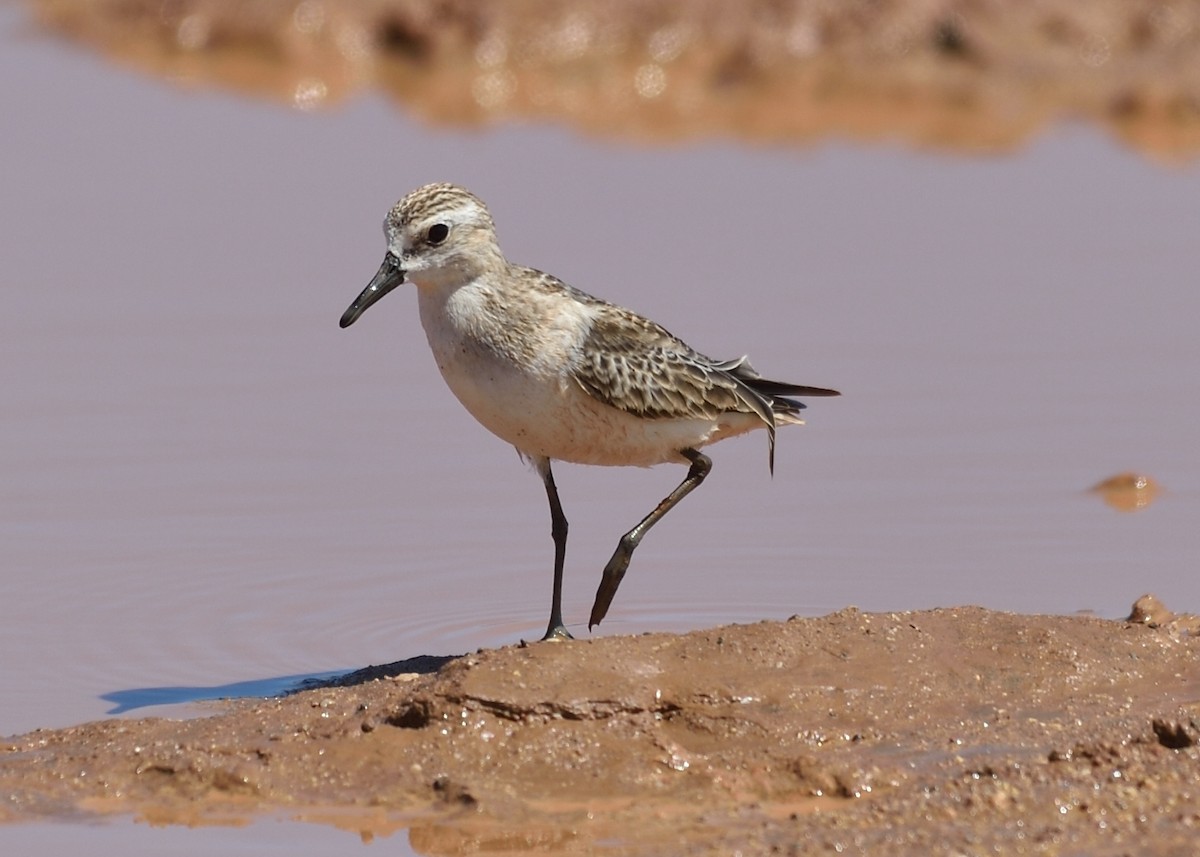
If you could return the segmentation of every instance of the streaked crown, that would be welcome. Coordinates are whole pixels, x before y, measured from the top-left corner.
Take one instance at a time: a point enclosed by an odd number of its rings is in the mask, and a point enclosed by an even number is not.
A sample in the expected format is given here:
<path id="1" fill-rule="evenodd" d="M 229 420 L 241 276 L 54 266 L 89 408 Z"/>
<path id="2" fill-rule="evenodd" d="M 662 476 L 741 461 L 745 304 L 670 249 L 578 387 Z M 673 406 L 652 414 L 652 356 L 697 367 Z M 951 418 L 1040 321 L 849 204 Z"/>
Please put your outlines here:
<path id="1" fill-rule="evenodd" d="M 411 279 L 419 284 L 423 274 L 441 279 L 448 275 L 471 277 L 484 267 L 504 262 L 496 239 L 494 222 L 485 204 L 465 188 L 449 183 L 435 183 L 423 186 L 407 194 L 390 211 L 383 222 L 390 252 L 396 256 Z"/>

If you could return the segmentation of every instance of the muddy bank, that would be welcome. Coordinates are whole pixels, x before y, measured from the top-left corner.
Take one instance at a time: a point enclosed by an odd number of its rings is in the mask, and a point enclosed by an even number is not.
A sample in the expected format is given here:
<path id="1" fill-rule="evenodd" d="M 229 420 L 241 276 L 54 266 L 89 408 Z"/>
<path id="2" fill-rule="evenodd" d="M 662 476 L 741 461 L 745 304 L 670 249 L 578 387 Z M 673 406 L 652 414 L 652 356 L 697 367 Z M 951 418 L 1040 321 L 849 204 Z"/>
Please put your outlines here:
<path id="1" fill-rule="evenodd" d="M 1001 0 L 887 0 L 832 2 L 761 0 L 732 4 L 645 0 L 615 4 L 554 0 L 506 0 L 485 4 L 443 0 L 380 0 L 368 3 L 327 3 L 320 0 L 267 0 L 251 4 L 226 0 L 39 0 L 31 4 L 43 28 L 147 72 L 176 82 L 222 87 L 287 101 L 303 109 L 321 109 L 367 89 L 383 90 L 416 115 L 453 126 L 536 118 L 607 136 L 653 141 L 722 137 L 775 144 L 807 142 L 842 136 L 972 150 L 1011 150 L 1054 121 L 1083 119 L 1142 151 L 1173 158 L 1194 157 L 1200 146 L 1200 7 L 1149 0 L 1028 0 L 1016 6 Z"/>
<path id="2" fill-rule="evenodd" d="M 1194 619 L 1172 617 L 1161 604 L 1144 600 L 1131 621 L 1015 615 L 970 608 L 869 615 L 850 608 L 825 617 L 725 627 L 681 635 L 660 634 L 508 647 L 449 660 L 437 671 L 372 678 L 370 673 L 280 699 L 235 702 L 211 718 L 112 720 L 7 739 L 0 754 L 0 820 L 130 813 L 153 823 L 229 824 L 272 813 L 345 828 L 368 838 L 404 832 L 421 853 L 506 852 L 586 853 L 603 842 L 617 853 L 779 853 L 839 847 L 842 853 L 1096 853 L 1137 849 L 1142 854 L 1190 853 L 1200 831 L 1200 647 Z"/>

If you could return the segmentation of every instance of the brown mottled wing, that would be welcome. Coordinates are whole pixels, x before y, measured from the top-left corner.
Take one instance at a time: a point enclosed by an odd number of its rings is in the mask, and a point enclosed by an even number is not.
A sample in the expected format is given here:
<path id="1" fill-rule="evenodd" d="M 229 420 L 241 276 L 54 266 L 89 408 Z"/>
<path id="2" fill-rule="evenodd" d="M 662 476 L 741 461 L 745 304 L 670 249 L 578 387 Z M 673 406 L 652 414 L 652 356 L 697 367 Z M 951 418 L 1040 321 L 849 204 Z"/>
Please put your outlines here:
<path id="1" fill-rule="evenodd" d="M 574 372 L 575 380 L 593 397 L 617 408 L 648 419 L 697 417 L 711 419 L 728 412 L 756 413 L 772 431 L 776 422 L 769 400 L 752 389 L 735 374 L 740 362 L 718 363 L 695 351 L 656 323 L 611 305 L 601 304 Z"/>
<path id="2" fill-rule="evenodd" d="M 628 311 L 603 302 L 575 290 L 570 290 L 577 299 L 597 309 L 597 313 L 572 377 L 591 396 L 614 407 L 648 419 L 685 418 L 694 417 L 712 419 L 723 413 L 738 412 L 757 415 L 767 428 L 769 443 L 769 465 L 773 473 L 776 415 L 793 416 L 806 406 L 789 396 L 838 396 L 836 390 L 767 380 L 757 373 L 745 358 L 718 362 L 696 352 L 661 326 Z"/>

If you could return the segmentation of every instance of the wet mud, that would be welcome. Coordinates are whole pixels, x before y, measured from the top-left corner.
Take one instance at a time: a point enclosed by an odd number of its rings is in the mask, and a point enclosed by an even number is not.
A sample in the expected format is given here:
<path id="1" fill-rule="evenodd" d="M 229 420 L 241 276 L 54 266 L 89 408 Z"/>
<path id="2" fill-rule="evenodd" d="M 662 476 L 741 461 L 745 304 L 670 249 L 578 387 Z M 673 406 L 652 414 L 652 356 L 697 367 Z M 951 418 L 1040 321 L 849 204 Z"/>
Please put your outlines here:
<path id="1" fill-rule="evenodd" d="M 1150 595 L 1124 621 L 999 613 L 973 607 L 877 615 L 846 609 L 830 615 L 691 632 L 518 645 L 451 658 L 423 658 L 370 669 L 278 699 L 227 702 L 212 716 L 190 720 L 120 719 L 18 736 L 0 743 L 0 822 L 130 815 L 153 824 L 239 824 L 273 815 L 336 826 L 369 838 L 404 834 L 419 853 L 663 854 L 936 853 L 1192 853 L 1200 830 L 1200 624 L 1194 616 L 1176 616 Z"/>

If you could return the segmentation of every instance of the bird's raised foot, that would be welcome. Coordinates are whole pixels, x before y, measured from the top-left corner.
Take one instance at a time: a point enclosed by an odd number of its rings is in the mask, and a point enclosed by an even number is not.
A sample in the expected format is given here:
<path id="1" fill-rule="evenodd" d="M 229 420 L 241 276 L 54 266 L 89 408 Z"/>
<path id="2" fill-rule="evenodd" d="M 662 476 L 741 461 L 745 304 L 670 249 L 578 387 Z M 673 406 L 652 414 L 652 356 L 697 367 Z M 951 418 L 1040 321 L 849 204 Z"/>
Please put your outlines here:
<path id="1" fill-rule="evenodd" d="M 602 572 L 602 577 L 590 615 L 588 626 L 589 630 L 600 623 L 606 615 L 619 586 L 629 566 L 633 548 L 623 539 L 620 543 Z"/>

